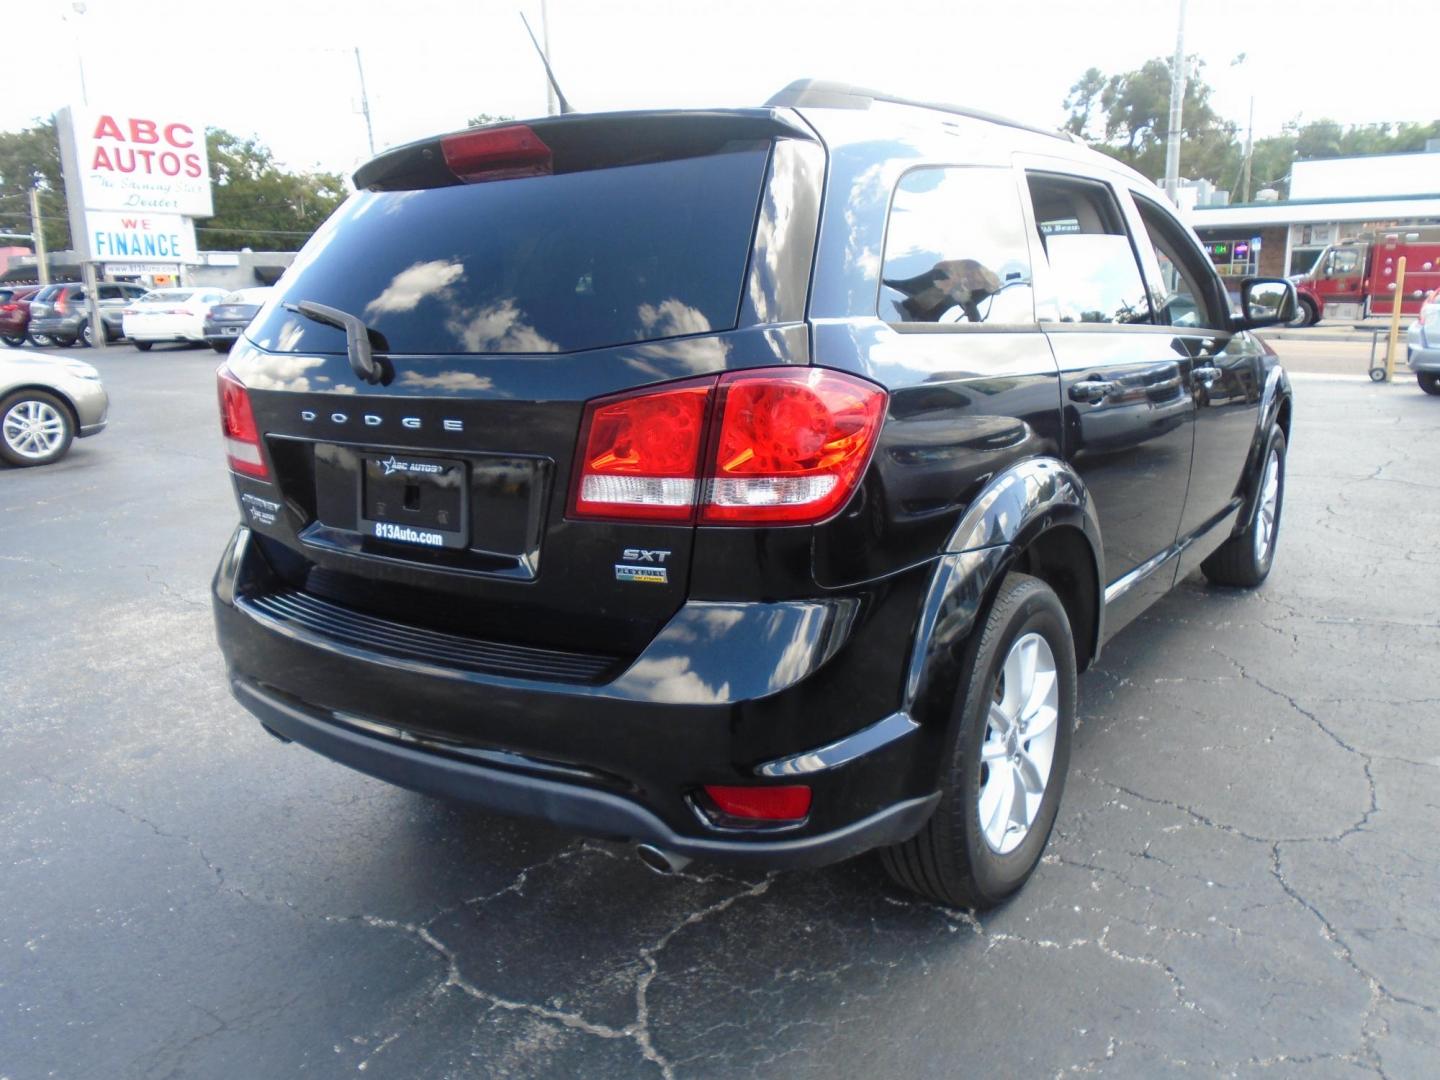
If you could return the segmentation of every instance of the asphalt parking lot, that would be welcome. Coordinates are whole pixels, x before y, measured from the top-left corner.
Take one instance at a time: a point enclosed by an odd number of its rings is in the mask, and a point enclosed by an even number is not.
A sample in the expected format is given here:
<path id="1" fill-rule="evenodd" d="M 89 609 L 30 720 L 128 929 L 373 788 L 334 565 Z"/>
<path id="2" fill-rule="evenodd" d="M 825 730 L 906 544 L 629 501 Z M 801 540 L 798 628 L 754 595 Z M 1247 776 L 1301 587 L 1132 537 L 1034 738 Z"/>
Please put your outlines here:
<path id="1" fill-rule="evenodd" d="M 211 629 L 207 581 L 236 516 L 220 453 L 210 351 L 114 348 L 97 359 L 113 399 L 111 428 L 51 468 L 0 473 L 0 1080 L 58 1077 L 879 1076 L 1428 1077 L 1440 1074 L 1440 558 L 1440 405 L 1407 378 L 1376 387 L 1363 380 L 1365 347 L 1348 378 L 1301 377 L 1278 563 L 1257 593 L 1210 589 L 1194 577 L 1114 640 L 1081 687 L 1081 726 L 1056 835 L 1038 874 L 1008 907 L 979 919 L 898 893 L 869 857 L 821 872 L 745 875 L 697 867 L 684 877 L 656 878 L 626 849 L 477 813 L 392 788 L 272 739 L 230 700 Z"/>

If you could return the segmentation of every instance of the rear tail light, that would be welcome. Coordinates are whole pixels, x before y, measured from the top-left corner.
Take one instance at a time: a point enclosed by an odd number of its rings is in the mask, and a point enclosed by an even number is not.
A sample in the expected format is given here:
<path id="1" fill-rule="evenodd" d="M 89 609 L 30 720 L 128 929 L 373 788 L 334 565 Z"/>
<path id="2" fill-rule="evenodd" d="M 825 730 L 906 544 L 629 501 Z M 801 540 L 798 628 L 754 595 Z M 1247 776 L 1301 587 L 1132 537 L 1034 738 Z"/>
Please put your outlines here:
<path id="1" fill-rule="evenodd" d="M 473 131 L 447 136 L 441 139 L 441 149 L 446 165 L 459 179 L 468 182 L 546 175 L 552 172 L 552 151 L 527 125 L 516 124 Z"/>
<path id="2" fill-rule="evenodd" d="M 586 407 L 570 515 L 578 517 L 737 525 L 814 523 L 835 513 L 850 499 L 869 461 L 884 418 L 886 395 L 879 387 L 853 376 L 821 368 L 777 368 L 748 371 L 672 384 L 662 389 L 597 400 Z"/>
<path id="3" fill-rule="evenodd" d="M 268 479 L 268 472 L 261 450 L 260 439 L 247 388 L 223 365 L 217 369 L 218 393 L 223 435 L 225 439 L 228 464 L 234 471 L 260 479 Z"/>
<path id="4" fill-rule="evenodd" d="M 53 307 L 54 313 L 60 315 L 64 315 L 68 313 L 69 305 L 69 298 L 64 293 L 56 298 Z"/>
<path id="5" fill-rule="evenodd" d="M 738 786 L 704 785 L 703 790 L 719 811 L 727 816 L 752 820 L 777 821 L 799 821 L 808 815 L 812 800 L 812 789 L 805 785 L 761 786 Z"/>
<path id="6" fill-rule="evenodd" d="M 572 512 L 581 517 L 616 517 L 656 521 L 691 522 L 698 490 L 698 467 L 714 378 L 675 384 L 661 391 L 593 402 L 587 408 L 580 436 L 582 451 Z"/>
<path id="7" fill-rule="evenodd" d="M 12 313 L 19 310 L 19 303 L 10 303 L 0 304 L 0 312 Z"/>
<path id="8" fill-rule="evenodd" d="M 700 508 L 701 523 L 784 523 L 812 521 L 827 517 L 847 500 L 869 460 L 884 413 L 886 394 L 874 385 L 830 370 L 811 368 L 727 375 L 719 383 L 714 442 Z"/>

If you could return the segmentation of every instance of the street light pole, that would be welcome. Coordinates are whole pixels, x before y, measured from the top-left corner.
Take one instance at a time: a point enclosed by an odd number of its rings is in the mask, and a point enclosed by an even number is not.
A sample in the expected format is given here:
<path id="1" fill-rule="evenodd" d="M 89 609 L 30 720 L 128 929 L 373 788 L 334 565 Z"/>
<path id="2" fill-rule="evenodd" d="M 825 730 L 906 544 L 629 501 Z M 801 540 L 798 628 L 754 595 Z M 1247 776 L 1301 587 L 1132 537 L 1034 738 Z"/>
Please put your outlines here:
<path id="1" fill-rule="evenodd" d="M 1172 80 L 1169 111 L 1169 129 L 1167 135 L 1164 186 L 1167 194 L 1173 203 L 1178 204 L 1178 181 L 1185 73 L 1184 33 L 1185 27 L 1186 0 L 1179 0 L 1179 13 L 1176 48 L 1172 69 Z"/>

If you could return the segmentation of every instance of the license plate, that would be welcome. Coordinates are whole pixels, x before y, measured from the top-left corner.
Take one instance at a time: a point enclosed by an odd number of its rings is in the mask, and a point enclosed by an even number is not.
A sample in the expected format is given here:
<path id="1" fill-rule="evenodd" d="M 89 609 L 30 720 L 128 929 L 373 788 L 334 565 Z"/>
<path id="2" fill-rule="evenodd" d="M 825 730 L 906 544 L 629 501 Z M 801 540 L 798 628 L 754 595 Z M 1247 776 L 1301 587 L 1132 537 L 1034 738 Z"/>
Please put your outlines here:
<path id="1" fill-rule="evenodd" d="M 237 336 L 239 332 L 240 327 L 223 327 L 223 333 L 227 336 Z"/>
<path id="2" fill-rule="evenodd" d="M 466 469 L 462 462 L 412 456 L 400 453 L 390 453 L 383 456 L 366 456 L 364 460 L 362 504 L 364 527 L 369 536 L 385 542 L 431 548 L 464 548 L 468 538 Z"/>

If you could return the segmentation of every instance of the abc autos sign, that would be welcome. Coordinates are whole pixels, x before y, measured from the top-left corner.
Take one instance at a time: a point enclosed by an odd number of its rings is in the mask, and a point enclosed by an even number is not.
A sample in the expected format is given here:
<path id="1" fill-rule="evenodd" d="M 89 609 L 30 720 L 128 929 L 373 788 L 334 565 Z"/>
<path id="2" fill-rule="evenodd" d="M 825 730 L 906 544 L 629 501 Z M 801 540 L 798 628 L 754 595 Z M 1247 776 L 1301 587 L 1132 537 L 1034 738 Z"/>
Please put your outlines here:
<path id="1" fill-rule="evenodd" d="M 113 211 L 131 214 L 165 214 L 192 217 L 212 216 L 213 210 L 204 126 L 193 119 L 163 110 L 145 111 L 82 108 L 73 106 L 58 113 L 63 166 L 72 201 L 77 190 L 86 211 Z"/>

